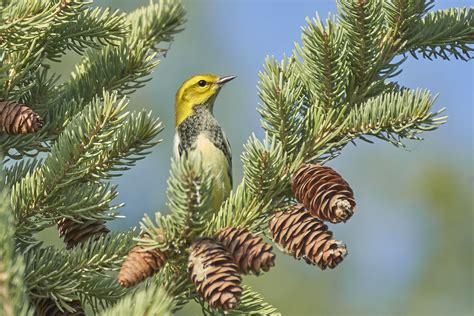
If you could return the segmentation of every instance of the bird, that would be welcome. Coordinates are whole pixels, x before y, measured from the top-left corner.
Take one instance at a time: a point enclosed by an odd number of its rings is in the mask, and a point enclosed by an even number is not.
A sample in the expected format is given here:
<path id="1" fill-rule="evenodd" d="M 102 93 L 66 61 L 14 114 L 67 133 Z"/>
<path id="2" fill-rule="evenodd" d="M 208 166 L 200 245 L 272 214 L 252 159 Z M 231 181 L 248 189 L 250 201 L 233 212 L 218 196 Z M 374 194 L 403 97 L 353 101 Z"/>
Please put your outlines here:
<path id="1" fill-rule="evenodd" d="M 218 76 L 214 74 L 197 74 L 186 79 L 176 93 L 175 110 L 175 132 L 173 152 L 175 158 L 186 157 L 191 159 L 195 156 L 199 156 L 203 168 L 208 169 L 212 178 L 212 190 L 210 200 L 211 206 L 216 212 L 223 202 L 229 195 L 232 189 L 232 157 L 230 144 L 222 128 L 213 113 L 214 104 L 219 93 L 224 85 L 237 77 L 235 76 Z"/>

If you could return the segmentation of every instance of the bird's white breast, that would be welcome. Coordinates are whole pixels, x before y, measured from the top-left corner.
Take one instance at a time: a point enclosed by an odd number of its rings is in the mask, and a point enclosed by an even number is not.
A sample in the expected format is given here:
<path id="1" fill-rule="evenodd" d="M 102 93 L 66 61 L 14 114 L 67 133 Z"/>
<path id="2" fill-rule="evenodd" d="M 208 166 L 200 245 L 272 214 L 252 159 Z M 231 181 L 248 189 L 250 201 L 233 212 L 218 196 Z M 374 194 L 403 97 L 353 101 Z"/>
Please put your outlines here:
<path id="1" fill-rule="evenodd" d="M 209 170 L 213 179 L 213 189 L 212 205 L 217 209 L 225 198 L 227 197 L 231 189 L 231 181 L 229 177 L 229 170 L 230 168 L 228 160 L 223 151 L 216 147 L 210 139 L 202 132 L 197 138 L 192 148 L 188 153 L 189 157 L 195 161 L 200 161 L 203 168 Z M 180 139 L 177 132 L 174 139 L 174 153 L 175 157 L 179 157 L 179 147 Z"/>
<path id="2" fill-rule="evenodd" d="M 221 171 L 225 165 L 228 167 L 228 163 L 227 158 L 221 150 L 215 146 L 209 138 L 202 132 L 197 138 L 192 150 L 190 150 L 189 155 L 199 155 L 202 161 L 203 166 L 209 168 L 213 169 L 217 171 Z M 175 157 L 179 157 L 179 149 L 180 139 L 178 133 L 176 133 L 174 139 L 173 153 Z"/>
<path id="3" fill-rule="evenodd" d="M 196 144 L 195 142 L 196 148 L 192 152 L 200 155 L 202 160 L 203 166 L 206 168 L 210 168 L 212 173 L 213 173 L 217 176 L 218 174 L 227 172 L 228 165 L 227 158 L 221 150 L 213 144 L 205 134 L 201 134 L 197 137 Z"/>

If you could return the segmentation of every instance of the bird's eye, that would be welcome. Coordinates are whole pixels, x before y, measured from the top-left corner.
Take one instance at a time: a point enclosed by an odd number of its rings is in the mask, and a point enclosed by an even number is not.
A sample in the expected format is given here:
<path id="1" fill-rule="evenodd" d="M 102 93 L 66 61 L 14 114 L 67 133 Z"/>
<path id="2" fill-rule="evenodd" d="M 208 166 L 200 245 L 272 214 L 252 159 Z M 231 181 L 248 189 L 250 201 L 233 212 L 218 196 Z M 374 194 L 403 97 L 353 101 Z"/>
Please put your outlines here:
<path id="1" fill-rule="evenodd" d="M 204 80 L 200 80 L 198 83 L 198 85 L 202 87 L 206 86 L 207 82 Z"/>

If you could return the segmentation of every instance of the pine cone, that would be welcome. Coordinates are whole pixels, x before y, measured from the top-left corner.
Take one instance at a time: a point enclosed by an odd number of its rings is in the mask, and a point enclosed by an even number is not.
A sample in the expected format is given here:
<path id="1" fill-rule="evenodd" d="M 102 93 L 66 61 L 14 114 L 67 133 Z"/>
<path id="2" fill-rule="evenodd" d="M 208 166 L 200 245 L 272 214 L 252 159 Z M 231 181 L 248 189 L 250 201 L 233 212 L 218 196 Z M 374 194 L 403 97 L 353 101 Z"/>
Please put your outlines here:
<path id="1" fill-rule="evenodd" d="M 225 311 L 235 308 L 240 302 L 240 298 L 242 293 L 241 282 L 241 278 L 238 271 L 239 269 L 236 263 L 223 244 L 217 241 L 206 238 L 197 241 L 193 244 L 188 264 L 188 271 L 191 275 L 191 279 L 196 288 L 198 293 L 206 299 L 211 307 L 221 309 Z"/>
<path id="2" fill-rule="evenodd" d="M 74 312 L 60 311 L 58 307 L 52 299 L 46 298 L 36 299 L 34 303 L 35 303 L 35 316 L 85 316 L 85 313 L 79 300 L 76 300 L 69 303 L 76 311 Z"/>
<path id="3" fill-rule="evenodd" d="M 297 259 L 304 258 L 306 262 L 317 265 L 323 270 L 328 267 L 333 269 L 343 260 L 347 253 L 346 246 L 340 242 L 332 239 L 332 233 L 323 222 L 311 216 L 305 209 L 303 205 L 299 204 L 287 211 L 276 213 L 271 219 L 269 224 L 273 237 L 274 241 L 281 245 L 287 252 L 291 254 Z"/>
<path id="4" fill-rule="evenodd" d="M 109 232 L 109 229 L 105 225 L 105 221 L 97 221 L 91 220 L 83 223 L 74 221 L 66 218 L 62 218 L 57 223 L 60 236 L 66 244 L 66 248 L 70 249 L 80 244 L 84 243 L 87 239 L 92 238 L 97 238 Z"/>
<path id="5" fill-rule="evenodd" d="M 0 131 L 11 135 L 31 133 L 38 131 L 42 126 L 43 122 L 39 115 L 32 110 L 24 104 L 16 102 L 10 101 L 0 101 Z"/>
<path id="6" fill-rule="evenodd" d="M 161 250 L 157 248 L 145 251 L 142 246 L 137 245 L 130 250 L 121 267 L 118 277 L 118 281 L 121 286 L 127 288 L 134 286 L 159 271 L 164 265 L 166 261 L 166 256 Z M 142 238 L 147 238 L 148 235 L 142 235 Z"/>
<path id="7" fill-rule="evenodd" d="M 295 194 L 296 199 L 303 204 L 309 211 L 311 215 L 323 221 L 329 221 L 333 223 L 345 222 L 353 215 L 356 204 L 354 199 L 353 192 L 349 185 L 337 172 L 330 168 L 319 165 L 309 164 L 304 164 L 293 174 L 292 181 L 292 189 Z"/>
<path id="8" fill-rule="evenodd" d="M 244 229 L 229 227 L 222 230 L 218 233 L 218 240 L 224 244 L 239 266 L 242 273 L 247 274 L 251 272 L 257 275 L 262 271 L 260 270 L 267 271 L 274 265 L 275 255 L 272 251 L 272 246 L 269 244 L 264 242 L 260 236 L 254 236 L 248 229 Z"/>

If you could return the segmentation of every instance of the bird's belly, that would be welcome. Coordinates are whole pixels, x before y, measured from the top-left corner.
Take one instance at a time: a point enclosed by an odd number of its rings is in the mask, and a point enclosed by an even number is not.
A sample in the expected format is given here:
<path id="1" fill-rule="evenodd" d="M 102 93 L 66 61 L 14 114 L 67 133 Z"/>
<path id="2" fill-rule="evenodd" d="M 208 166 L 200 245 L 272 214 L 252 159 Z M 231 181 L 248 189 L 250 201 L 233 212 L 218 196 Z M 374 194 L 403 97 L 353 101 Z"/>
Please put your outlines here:
<path id="1" fill-rule="evenodd" d="M 202 134 L 197 137 L 195 148 L 190 152 L 193 154 L 197 154 L 201 156 L 203 166 L 212 169 L 213 173 L 216 171 L 222 171 L 226 172 L 226 168 L 228 168 L 227 158 L 221 150 L 215 146 L 207 136 Z"/>
<path id="2" fill-rule="evenodd" d="M 231 190 L 231 182 L 229 178 L 229 165 L 228 160 L 224 153 L 212 143 L 206 135 L 202 134 L 197 137 L 197 139 L 194 148 L 188 153 L 191 155 L 196 155 L 200 156 L 200 160 L 204 169 L 208 169 L 214 179 L 213 184 L 213 195 L 212 202 L 215 208 L 218 208 L 222 202 L 226 199 Z"/>

